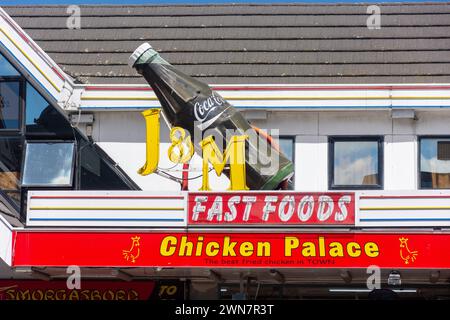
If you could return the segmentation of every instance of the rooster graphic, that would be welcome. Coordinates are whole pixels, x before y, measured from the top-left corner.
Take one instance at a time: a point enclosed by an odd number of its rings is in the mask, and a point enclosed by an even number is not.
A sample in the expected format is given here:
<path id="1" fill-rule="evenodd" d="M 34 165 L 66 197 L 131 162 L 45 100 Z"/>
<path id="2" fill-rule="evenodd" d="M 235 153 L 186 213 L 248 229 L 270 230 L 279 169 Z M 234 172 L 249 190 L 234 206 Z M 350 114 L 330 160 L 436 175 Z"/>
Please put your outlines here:
<path id="1" fill-rule="evenodd" d="M 138 236 L 133 236 L 135 237 L 131 237 L 132 242 L 131 246 L 129 250 L 123 250 L 123 256 L 126 261 L 130 261 L 133 263 L 135 263 L 140 254 L 140 237 Z"/>
<path id="2" fill-rule="evenodd" d="M 399 237 L 400 243 L 400 257 L 404 260 L 405 264 L 409 264 L 411 261 L 411 263 L 415 261 L 417 256 L 418 256 L 418 251 L 411 251 L 408 246 L 408 238 L 401 237 L 400 239 Z"/>

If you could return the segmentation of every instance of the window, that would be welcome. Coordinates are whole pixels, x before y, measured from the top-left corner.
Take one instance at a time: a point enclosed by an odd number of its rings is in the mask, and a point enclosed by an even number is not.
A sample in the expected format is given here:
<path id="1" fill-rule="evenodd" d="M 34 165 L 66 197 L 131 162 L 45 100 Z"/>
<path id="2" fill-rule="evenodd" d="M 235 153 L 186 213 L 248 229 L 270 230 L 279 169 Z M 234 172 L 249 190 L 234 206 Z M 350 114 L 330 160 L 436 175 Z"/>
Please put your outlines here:
<path id="1" fill-rule="evenodd" d="M 32 137 L 34 138 L 39 137 L 50 138 L 55 137 L 59 139 L 66 140 L 73 139 L 73 130 L 69 123 L 69 121 L 50 104 L 31 84 L 27 83 L 26 88 L 26 111 L 25 115 L 26 133 L 27 137 Z"/>
<path id="2" fill-rule="evenodd" d="M 23 143 L 21 137 L 0 137 L 0 190 L 3 190 L 7 194 L 11 196 L 15 201 L 19 201 L 20 197 L 20 176 L 22 160 L 22 155 Z"/>
<path id="3" fill-rule="evenodd" d="M 27 143 L 24 164 L 22 183 L 25 186 L 71 186 L 72 184 L 74 153 L 74 143 L 60 142 L 35 142 L 31 143 Z"/>
<path id="4" fill-rule="evenodd" d="M 14 203 L 23 215 L 25 211 L 26 193 L 34 188 L 51 187 L 69 189 L 94 190 L 126 190 L 139 188 L 102 150 L 80 134 L 76 128 L 72 128 L 71 124 L 62 112 L 36 90 L 15 68 L 0 52 L 0 194 L 10 203 Z"/>
<path id="5" fill-rule="evenodd" d="M 13 76 L 17 77 L 20 76 L 19 72 L 15 69 L 5 57 L 0 53 L 0 77 L 6 77 Z"/>
<path id="6" fill-rule="evenodd" d="M 421 137 L 419 141 L 420 158 L 419 163 L 420 177 L 420 188 L 425 189 L 450 189 L 450 137 Z"/>
<path id="7" fill-rule="evenodd" d="M 20 130 L 20 81 L 10 81 L 2 80 L 0 83 L 0 130 Z"/>
<path id="8" fill-rule="evenodd" d="M 382 137 L 329 137 L 329 189 L 381 189 L 383 185 L 382 158 L 382 154 L 383 150 L 382 145 L 383 141 Z"/>
<path id="9" fill-rule="evenodd" d="M 118 174 L 111 166 L 106 160 L 106 155 L 101 156 L 98 150 L 92 145 L 84 141 L 80 143 L 80 169 L 79 188 L 82 190 L 126 190 L 130 188 Z"/>
<path id="10" fill-rule="evenodd" d="M 285 136 L 283 137 L 279 137 L 279 145 L 281 150 L 285 156 L 295 164 L 295 156 L 294 158 L 295 152 L 295 137 Z M 295 187 L 294 182 L 294 175 L 289 179 L 288 184 L 288 189 L 293 191 Z"/>

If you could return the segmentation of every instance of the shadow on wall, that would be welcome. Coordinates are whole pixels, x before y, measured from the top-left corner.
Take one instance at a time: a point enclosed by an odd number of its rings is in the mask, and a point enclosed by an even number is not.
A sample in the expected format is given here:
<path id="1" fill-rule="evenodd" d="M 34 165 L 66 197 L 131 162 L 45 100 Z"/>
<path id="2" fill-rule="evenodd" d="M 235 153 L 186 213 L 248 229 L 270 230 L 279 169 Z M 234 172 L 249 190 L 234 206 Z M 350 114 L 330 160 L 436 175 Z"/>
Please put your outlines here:
<path id="1" fill-rule="evenodd" d="M 98 142 L 111 142 L 134 143 L 146 143 L 146 131 L 145 120 L 140 111 L 131 112 L 103 112 L 95 114 L 94 131 L 94 140 Z M 161 115 L 160 122 L 160 140 L 162 143 L 169 142 L 169 134 L 170 130 Z"/>

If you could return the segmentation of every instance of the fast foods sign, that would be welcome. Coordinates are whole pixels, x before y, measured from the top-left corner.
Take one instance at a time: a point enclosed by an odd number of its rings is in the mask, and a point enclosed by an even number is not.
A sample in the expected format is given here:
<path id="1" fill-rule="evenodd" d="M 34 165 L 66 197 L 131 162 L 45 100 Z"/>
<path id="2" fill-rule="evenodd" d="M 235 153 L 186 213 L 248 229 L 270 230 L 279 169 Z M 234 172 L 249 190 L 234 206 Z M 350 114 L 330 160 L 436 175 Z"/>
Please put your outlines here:
<path id="1" fill-rule="evenodd" d="M 290 192 L 235 192 L 219 193 L 203 192 L 195 193 L 189 192 L 188 197 L 188 224 L 193 225 L 213 225 L 221 224 L 242 225 L 255 224 L 280 225 L 286 224 L 291 225 L 355 225 L 355 193 L 312 193 Z"/>
<path id="2" fill-rule="evenodd" d="M 450 256 L 445 253 L 450 251 L 450 234 L 386 233 L 351 232 L 346 233 L 290 232 L 279 233 L 271 232 L 236 232 L 232 233 L 218 232 L 213 233 L 187 232 L 164 233 L 158 232 L 137 233 L 123 232 L 64 232 L 16 232 L 14 248 L 16 253 L 13 259 L 13 266 L 65 266 L 74 264 L 79 266 L 118 267 L 208 267 L 213 268 L 230 267 L 325 268 L 365 268 L 374 264 L 382 268 L 450 268 Z M 140 253 L 138 258 L 133 261 L 125 259 L 122 253 L 124 248 L 128 247 L 131 239 L 136 237 L 140 239 Z"/>

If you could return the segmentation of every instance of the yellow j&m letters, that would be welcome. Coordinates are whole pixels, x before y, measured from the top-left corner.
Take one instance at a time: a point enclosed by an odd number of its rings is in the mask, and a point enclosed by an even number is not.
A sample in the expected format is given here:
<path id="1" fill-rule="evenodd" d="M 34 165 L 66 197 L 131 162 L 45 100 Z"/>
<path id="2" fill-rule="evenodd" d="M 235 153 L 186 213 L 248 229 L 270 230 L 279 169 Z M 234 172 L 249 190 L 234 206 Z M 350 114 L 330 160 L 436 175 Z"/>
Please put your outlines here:
<path id="1" fill-rule="evenodd" d="M 199 143 L 202 150 L 202 155 L 203 159 L 202 166 L 202 185 L 200 190 L 208 191 L 211 190 L 209 184 L 209 163 L 213 166 L 214 170 L 219 177 L 221 175 L 228 161 L 230 165 L 230 185 L 229 190 L 249 190 L 246 184 L 245 155 L 245 142 L 248 137 L 247 135 L 232 136 L 224 152 L 220 151 L 212 136 L 208 136 Z M 150 109 L 142 112 L 146 125 L 146 164 L 137 171 L 142 175 L 148 175 L 157 171 L 159 160 L 160 134 L 160 110 Z M 175 163 L 188 163 L 193 156 L 194 150 L 192 141 L 183 128 L 177 127 L 173 127 L 170 132 L 170 139 L 172 143 L 168 151 L 169 160 Z"/>

